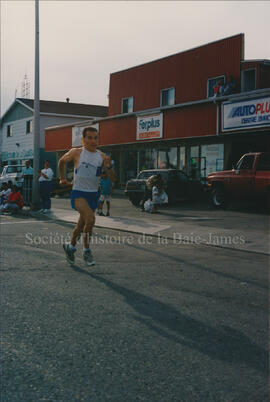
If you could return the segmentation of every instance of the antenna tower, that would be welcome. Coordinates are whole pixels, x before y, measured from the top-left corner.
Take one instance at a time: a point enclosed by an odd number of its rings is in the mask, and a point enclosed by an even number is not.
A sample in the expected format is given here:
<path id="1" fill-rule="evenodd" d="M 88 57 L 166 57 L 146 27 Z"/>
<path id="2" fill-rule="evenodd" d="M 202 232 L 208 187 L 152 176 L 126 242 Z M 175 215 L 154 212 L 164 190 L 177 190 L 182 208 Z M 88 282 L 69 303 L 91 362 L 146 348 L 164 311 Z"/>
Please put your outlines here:
<path id="1" fill-rule="evenodd" d="M 24 98 L 29 99 L 30 97 L 30 82 L 27 76 L 27 74 L 25 74 L 24 78 L 21 85 L 21 97 Z"/>

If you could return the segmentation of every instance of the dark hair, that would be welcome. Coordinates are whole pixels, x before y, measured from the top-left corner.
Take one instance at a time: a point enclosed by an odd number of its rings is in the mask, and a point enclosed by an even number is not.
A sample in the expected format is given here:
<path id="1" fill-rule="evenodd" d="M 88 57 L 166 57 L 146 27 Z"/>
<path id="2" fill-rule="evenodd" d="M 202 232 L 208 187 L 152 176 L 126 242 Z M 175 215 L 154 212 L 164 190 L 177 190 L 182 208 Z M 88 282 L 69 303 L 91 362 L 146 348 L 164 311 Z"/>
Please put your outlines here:
<path id="1" fill-rule="evenodd" d="M 45 160 L 44 163 L 45 165 L 45 163 L 49 163 L 50 165 L 50 161 L 49 160 Z"/>
<path id="2" fill-rule="evenodd" d="M 86 127 L 85 129 L 84 127 L 82 134 L 83 138 L 85 138 L 87 133 L 88 132 L 92 132 L 96 133 L 98 132 L 96 128 L 92 127 Z"/>
<path id="3" fill-rule="evenodd" d="M 19 188 L 17 185 L 13 185 L 12 188 L 13 189 L 16 191 L 17 190 L 18 192 Z"/>

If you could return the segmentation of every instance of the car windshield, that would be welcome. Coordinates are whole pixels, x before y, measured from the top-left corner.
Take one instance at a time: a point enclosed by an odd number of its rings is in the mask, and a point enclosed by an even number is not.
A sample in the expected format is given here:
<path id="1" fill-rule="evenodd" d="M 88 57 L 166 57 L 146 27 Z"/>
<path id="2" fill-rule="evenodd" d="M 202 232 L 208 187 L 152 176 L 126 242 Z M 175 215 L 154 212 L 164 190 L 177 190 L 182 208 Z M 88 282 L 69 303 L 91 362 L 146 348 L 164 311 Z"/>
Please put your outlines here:
<path id="1" fill-rule="evenodd" d="M 147 179 L 153 175 L 161 174 L 163 180 L 167 181 L 168 177 L 168 172 L 166 171 L 158 171 L 152 170 L 154 171 L 144 171 L 139 174 L 138 179 Z"/>
<path id="2" fill-rule="evenodd" d="M 9 166 L 7 169 L 7 173 L 18 173 L 22 171 L 22 166 Z"/>
<path id="3" fill-rule="evenodd" d="M 146 179 L 153 175 L 155 173 L 151 172 L 141 172 L 138 177 L 138 179 Z"/>

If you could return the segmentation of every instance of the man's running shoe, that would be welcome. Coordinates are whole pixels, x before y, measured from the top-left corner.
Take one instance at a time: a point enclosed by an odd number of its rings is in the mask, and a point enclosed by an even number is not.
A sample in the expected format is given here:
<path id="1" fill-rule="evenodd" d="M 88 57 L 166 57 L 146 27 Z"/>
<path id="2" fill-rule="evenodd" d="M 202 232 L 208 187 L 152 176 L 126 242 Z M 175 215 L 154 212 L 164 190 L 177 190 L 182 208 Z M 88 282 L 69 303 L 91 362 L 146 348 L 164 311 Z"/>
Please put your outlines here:
<path id="1" fill-rule="evenodd" d="M 40 213 L 43 213 L 44 211 L 44 209 L 41 209 L 36 212 Z"/>
<path id="2" fill-rule="evenodd" d="M 89 266 L 95 265 L 95 260 L 94 262 L 93 256 L 90 249 L 87 250 L 83 252 L 83 256 L 85 263 Z"/>
<path id="3" fill-rule="evenodd" d="M 110 212 L 107 212 L 106 215 L 107 217 L 110 216 Z"/>
<path id="4" fill-rule="evenodd" d="M 74 263 L 75 259 L 75 251 L 77 250 L 74 250 L 74 251 L 70 249 L 69 244 L 63 244 L 63 248 L 65 252 L 67 261 L 72 264 Z"/>

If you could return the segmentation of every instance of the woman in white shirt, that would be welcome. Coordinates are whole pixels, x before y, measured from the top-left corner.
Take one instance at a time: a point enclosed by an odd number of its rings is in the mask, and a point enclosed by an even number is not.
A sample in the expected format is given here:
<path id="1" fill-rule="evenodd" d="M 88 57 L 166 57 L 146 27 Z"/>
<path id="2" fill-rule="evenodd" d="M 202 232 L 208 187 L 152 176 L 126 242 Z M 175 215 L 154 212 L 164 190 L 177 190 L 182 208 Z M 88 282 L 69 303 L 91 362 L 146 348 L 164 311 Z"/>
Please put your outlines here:
<path id="1" fill-rule="evenodd" d="M 51 206 L 51 200 L 50 195 L 52 188 L 52 179 L 54 174 L 52 169 L 50 167 L 50 163 L 47 159 L 44 163 L 44 169 L 40 170 L 38 176 L 39 185 L 39 189 L 41 201 L 41 209 L 39 212 L 45 213 L 50 212 Z"/>

